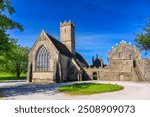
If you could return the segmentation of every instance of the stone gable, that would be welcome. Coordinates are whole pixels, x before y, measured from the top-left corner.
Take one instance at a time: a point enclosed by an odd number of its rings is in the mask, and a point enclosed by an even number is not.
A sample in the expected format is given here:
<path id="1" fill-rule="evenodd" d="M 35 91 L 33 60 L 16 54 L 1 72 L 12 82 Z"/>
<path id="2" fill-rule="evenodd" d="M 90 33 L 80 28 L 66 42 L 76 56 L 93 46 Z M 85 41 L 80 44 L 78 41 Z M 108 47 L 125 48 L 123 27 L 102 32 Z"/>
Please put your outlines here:
<path id="1" fill-rule="evenodd" d="M 128 44 L 124 41 L 122 41 L 119 46 L 117 43 L 115 48 L 113 47 L 111 52 L 108 53 L 109 60 L 110 59 L 130 59 L 132 60 L 137 59 L 135 60 L 141 59 L 141 57 L 140 52 L 136 49 L 135 45 L 133 48 L 132 45 L 130 43 Z"/>

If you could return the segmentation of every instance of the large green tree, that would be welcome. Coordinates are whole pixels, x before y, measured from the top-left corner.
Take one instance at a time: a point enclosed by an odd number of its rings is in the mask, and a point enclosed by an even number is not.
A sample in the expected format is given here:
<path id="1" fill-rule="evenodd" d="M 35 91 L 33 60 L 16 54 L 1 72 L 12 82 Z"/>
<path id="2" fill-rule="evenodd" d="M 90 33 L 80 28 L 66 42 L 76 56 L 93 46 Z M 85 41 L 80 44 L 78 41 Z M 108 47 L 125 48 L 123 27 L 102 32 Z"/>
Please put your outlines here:
<path id="1" fill-rule="evenodd" d="M 136 34 L 135 43 L 136 41 L 137 45 L 141 51 L 142 50 L 149 51 L 150 49 L 150 18 L 149 18 L 146 25 L 146 29 L 145 27 L 143 30 L 140 34 Z"/>
<path id="2" fill-rule="evenodd" d="M 15 10 L 11 5 L 11 0 L 0 0 L 0 55 L 6 52 L 6 51 L 10 49 L 10 46 L 12 42 L 11 41 L 10 35 L 6 32 L 9 30 L 15 29 L 16 28 L 20 30 L 21 31 L 23 31 L 23 29 L 21 25 L 19 23 L 15 22 L 10 18 L 8 17 L 11 15 L 15 12 Z"/>
<path id="3" fill-rule="evenodd" d="M 22 73 L 26 73 L 27 72 L 26 69 L 27 71 L 28 58 L 29 48 L 25 47 L 21 47 L 21 46 L 16 44 L 16 42 L 12 42 L 14 43 L 11 46 L 11 50 L 8 51 L 3 57 L 4 57 L 3 62 L 3 68 L 5 72 L 9 72 L 13 74 L 15 74 L 18 79 L 20 78 L 20 74 Z"/>

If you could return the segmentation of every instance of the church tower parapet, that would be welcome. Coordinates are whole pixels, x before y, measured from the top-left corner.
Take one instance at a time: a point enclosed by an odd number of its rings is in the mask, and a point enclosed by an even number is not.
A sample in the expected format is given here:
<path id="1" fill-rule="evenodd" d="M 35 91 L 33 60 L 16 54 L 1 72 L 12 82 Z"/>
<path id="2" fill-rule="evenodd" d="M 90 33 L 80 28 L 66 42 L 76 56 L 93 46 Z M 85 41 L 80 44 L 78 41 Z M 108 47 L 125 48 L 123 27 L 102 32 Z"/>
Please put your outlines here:
<path id="1" fill-rule="evenodd" d="M 60 22 L 60 40 L 65 46 L 66 44 L 66 46 L 70 51 L 71 53 L 75 54 L 75 29 L 74 25 L 70 19 L 67 23 L 67 21 L 62 22 L 64 23 Z"/>

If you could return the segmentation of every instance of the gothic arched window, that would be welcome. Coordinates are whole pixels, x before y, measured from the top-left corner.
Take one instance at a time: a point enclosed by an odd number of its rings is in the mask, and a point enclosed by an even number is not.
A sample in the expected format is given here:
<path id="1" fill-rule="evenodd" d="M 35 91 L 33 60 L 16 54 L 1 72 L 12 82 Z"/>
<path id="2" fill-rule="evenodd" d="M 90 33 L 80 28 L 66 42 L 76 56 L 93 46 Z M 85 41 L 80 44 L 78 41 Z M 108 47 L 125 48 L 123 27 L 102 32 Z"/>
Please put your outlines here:
<path id="1" fill-rule="evenodd" d="M 50 54 L 45 47 L 46 46 L 42 46 L 38 51 L 36 58 L 36 71 L 49 71 L 50 69 Z"/>

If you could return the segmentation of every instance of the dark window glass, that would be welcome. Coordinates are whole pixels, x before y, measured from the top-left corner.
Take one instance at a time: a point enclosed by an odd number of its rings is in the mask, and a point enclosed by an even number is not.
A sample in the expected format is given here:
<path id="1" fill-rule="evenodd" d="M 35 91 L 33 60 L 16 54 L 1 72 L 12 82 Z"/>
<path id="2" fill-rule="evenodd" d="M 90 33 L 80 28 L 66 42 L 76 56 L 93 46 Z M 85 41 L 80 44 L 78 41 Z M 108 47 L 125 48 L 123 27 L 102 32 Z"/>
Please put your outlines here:
<path id="1" fill-rule="evenodd" d="M 50 54 L 45 47 L 46 46 L 42 46 L 39 50 L 36 57 L 36 71 L 49 71 L 50 69 Z"/>

